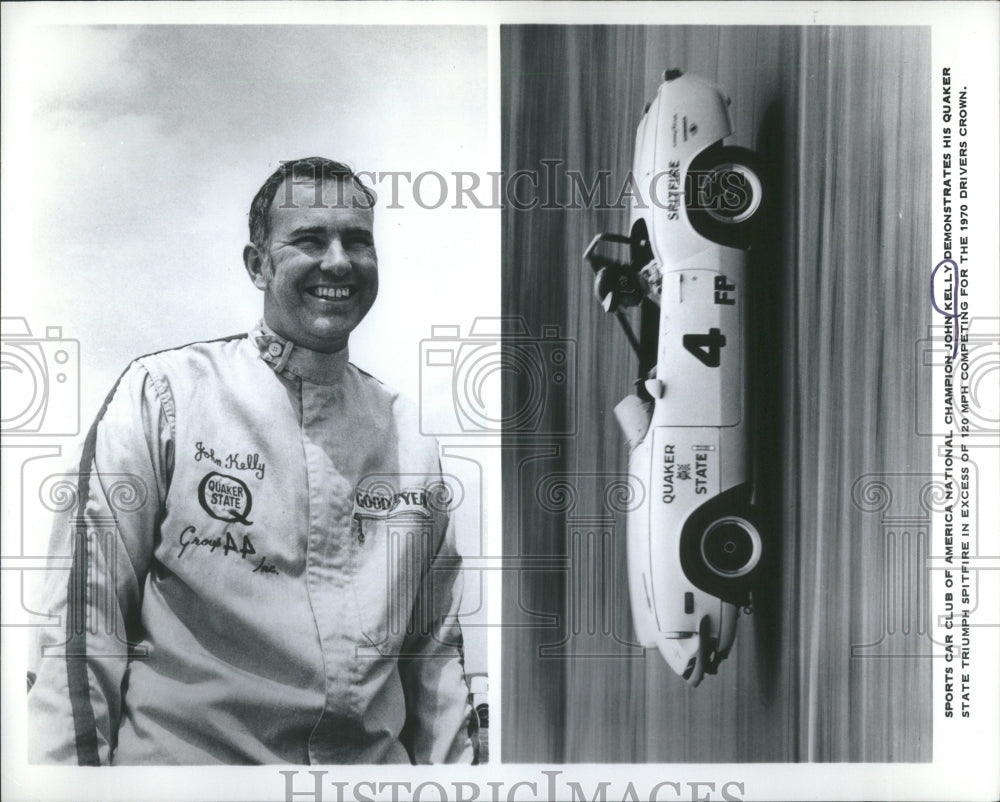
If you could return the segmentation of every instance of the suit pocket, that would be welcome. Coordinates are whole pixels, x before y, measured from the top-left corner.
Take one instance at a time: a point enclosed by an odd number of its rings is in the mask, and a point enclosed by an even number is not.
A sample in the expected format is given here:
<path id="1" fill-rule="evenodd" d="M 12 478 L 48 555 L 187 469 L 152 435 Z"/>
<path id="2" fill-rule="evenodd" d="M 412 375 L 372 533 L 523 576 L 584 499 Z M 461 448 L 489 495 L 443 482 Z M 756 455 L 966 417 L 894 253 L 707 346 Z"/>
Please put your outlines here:
<path id="1" fill-rule="evenodd" d="M 411 633 L 411 621 L 424 577 L 429 565 L 433 532 L 430 520 L 421 516 L 370 517 L 357 516 L 354 525 L 352 580 L 362 641 L 382 651 L 399 647 L 406 636 Z"/>

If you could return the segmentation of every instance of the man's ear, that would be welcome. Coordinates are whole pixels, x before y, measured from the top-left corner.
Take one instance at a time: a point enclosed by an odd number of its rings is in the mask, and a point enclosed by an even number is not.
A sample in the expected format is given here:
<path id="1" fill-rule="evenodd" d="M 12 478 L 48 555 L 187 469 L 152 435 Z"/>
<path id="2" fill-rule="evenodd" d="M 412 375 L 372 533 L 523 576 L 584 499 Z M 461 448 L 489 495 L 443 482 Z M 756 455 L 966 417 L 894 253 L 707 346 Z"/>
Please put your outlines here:
<path id="1" fill-rule="evenodd" d="M 265 259 L 259 248 L 254 243 L 248 243 L 243 250 L 243 259 L 245 268 L 254 286 L 261 290 L 265 290 L 267 286 L 267 277 L 264 269 L 265 263 Z"/>

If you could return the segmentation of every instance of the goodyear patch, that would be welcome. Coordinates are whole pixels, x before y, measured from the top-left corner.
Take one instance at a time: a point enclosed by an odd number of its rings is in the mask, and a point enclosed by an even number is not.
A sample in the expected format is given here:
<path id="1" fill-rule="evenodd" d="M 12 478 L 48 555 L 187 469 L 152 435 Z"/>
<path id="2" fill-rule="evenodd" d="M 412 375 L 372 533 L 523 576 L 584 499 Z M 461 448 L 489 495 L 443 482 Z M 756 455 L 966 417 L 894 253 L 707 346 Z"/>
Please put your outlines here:
<path id="1" fill-rule="evenodd" d="M 386 489 L 359 489 L 355 492 L 354 517 L 387 518 L 408 513 L 430 518 L 433 507 L 427 489 L 421 488 L 393 491 Z"/>

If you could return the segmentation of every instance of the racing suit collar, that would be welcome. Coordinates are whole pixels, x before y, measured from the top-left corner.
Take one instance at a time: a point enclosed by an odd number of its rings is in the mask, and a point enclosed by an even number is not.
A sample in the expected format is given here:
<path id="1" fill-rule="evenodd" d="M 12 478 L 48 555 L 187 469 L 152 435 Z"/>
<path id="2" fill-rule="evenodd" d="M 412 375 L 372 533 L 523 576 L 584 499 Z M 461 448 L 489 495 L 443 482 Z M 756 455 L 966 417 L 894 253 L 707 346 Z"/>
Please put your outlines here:
<path id="1" fill-rule="evenodd" d="M 332 385 L 339 382 L 348 361 L 349 355 L 347 347 L 332 353 L 325 353 L 312 350 L 284 338 L 277 334 L 261 319 L 250 332 L 251 338 L 257 345 L 262 359 L 278 374 L 288 378 L 301 379 L 315 384 Z"/>

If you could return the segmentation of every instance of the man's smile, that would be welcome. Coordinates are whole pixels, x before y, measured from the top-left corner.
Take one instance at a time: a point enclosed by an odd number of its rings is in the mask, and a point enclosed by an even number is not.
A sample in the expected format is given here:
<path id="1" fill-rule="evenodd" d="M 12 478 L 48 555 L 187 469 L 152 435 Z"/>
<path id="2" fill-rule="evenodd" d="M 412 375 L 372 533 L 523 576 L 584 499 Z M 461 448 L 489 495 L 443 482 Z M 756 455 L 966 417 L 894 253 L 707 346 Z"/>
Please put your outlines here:
<path id="1" fill-rule="evenodd" d="M 350 300 L 354 290 L 350 287 L 315 286 L 306 289 L 308 293 L 313 296 L 325 300 Z"/>

